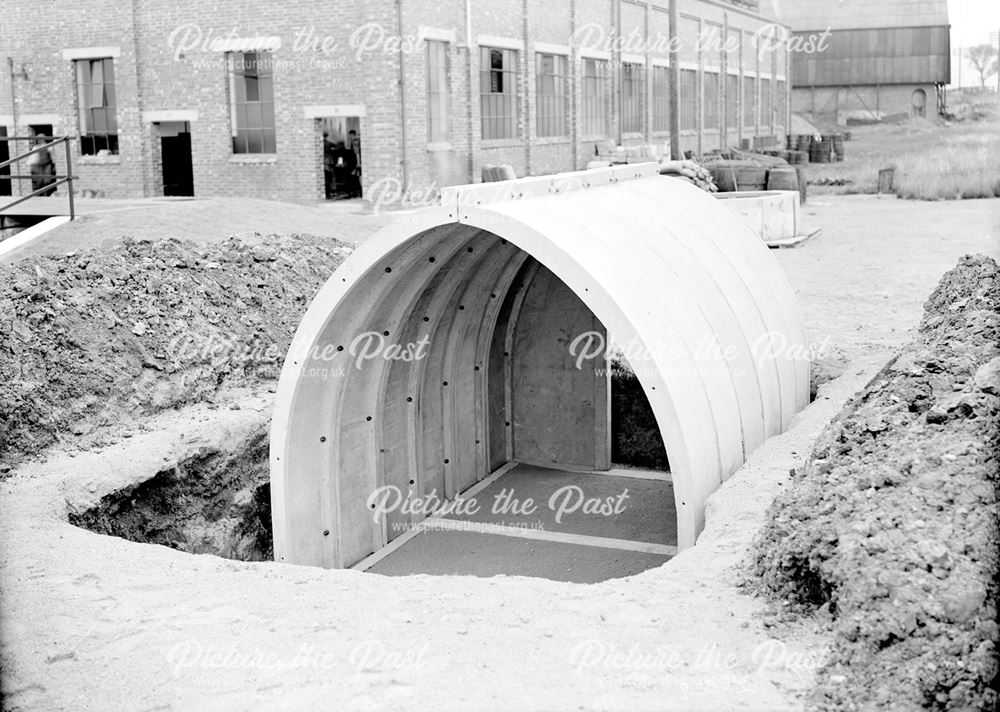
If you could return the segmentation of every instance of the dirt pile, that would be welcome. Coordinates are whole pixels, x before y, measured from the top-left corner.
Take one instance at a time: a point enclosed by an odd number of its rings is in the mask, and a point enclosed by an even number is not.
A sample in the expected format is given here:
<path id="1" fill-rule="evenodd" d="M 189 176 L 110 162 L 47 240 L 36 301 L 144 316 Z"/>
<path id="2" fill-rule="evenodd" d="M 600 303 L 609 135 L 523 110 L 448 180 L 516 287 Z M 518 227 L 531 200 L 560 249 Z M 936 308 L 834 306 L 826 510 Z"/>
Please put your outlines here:
<path id="1" fill-rule="evenodd" d="M 311 297 L 351 249 L 332 239 L 301 235 L 272 236 L 263 243 L 249 245 L 234 237 L 210 246 L 175 240 L 141 241 L 127 238 L 114 250 L 93 250 L 57 257 L 31 258 L 0 267 L 0 476 L 20 458 L 64 438 L 86 444 L 100 437 L 101 426 L 127 424 L 136 417 L 214 397 L 222 388 L 254 385 L 277 377 L 286 348 Z"/>
<path id="2" fill-rule="evenodd" d="M 776 500 L 752 552 L 752 583 L 801 614 L 825 606 L 833 616 L 833 646 L 810 702 L 822 710 L 892 709 L 991 710 L 997 704 L 998 576 L 998 485 L 1000 481 L 1000 270 L 994 261 L 984 256 L 966 257 L 946 275 L 927 302 L 918 337 L 820 438 L 808 464 L 795 476 L 792 488 Z"/>

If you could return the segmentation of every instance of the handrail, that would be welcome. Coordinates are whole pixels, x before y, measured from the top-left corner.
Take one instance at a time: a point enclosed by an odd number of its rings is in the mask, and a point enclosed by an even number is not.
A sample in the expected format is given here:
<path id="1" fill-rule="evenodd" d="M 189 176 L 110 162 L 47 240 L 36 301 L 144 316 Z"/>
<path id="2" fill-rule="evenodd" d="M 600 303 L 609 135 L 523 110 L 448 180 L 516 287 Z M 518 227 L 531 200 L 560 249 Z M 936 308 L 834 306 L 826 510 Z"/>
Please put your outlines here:
<path id="1" fill-rule="evenodd" d="M 53 189 L 65 183 L 68 187 L 68 198 L 70 217 L 71 221 L 75 219 L 75 206 L 73 186 L 73 180 L 79 177 L 72 174 L 72 158 L 69 135 L 54 138 L 48 143 L 40 145 L 0 163 L 0 169 L 6 168 L 32 155 L 55 146 L 61 143 L 65 144 L 66 166 L 66 175 L 48 175 L 55 181 L 0 207 L 0 213 L 31 198 Z M 22 140 L 38 141 L 40 137 L 36 136 L 0 136 L 0 141 L 8 142 Z M 35 178 L 39 176 L 24 175 L 19 173 L 0 177 L 0 180 L 22 180 Z"/>
<path id="2" fill-rule="evenodd" d="M 42 151 L 61 143 L 61 140 L 53 140 L 52 142 L 43 145 L 37 146 L 33 149 L 1 163 L 0 164 L 0 169 L 8 166 L 35 153 Z M 19 140 L 14 137 L 9 140 Z M 4 137 L 0 137 L 1 141 Z"/>

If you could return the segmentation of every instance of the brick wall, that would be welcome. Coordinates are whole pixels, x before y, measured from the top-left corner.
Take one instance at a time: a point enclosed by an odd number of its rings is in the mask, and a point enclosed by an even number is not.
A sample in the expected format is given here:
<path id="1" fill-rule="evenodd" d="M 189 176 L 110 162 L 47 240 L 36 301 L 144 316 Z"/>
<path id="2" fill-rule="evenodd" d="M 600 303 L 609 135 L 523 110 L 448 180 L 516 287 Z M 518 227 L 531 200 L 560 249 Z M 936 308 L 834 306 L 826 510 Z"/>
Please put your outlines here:
<path id="1" fill-rule="evenodd" d="M 77 133 L 76 94 L 72 62 L 63 58 L 62 49 L 114 46 L 120 153 L 116 156 L 82 157 L 74 146 L 81 187 L 109 197 L 159 195 L 163 188 L 159 133 L 148 112 L 183 112 L 190 119 L 195 195 L 251 196 L 303 202 L 319 201 L 323 196 L 322 140 L 319 120 L 307 114 L 307 106 L 364 107 L 360 119 L 365 190 L 378 182 L 393 181 L 420 189 L 479 180 L 483 165 L 510 163 L 519 175 L 535 175 L 581 168 L 593 159 L 595 141 L 582 133 L 580 59 L 574 53 L 567 64 L 569 93 L 566 136 L 538 137 L 535 50 L 559 51 L 578 41 L 581 27 L 599 26 L 605 41 L 599 49 L 610 59 L 608 139 L 628 145 L 668 142 L 668 133 L 651 131 L 653 96 L 651 80 L 654 60 L 668 58 L 669 19 L 666 0 L 497 0 L 468 3 L 464 0 L 401 0 L 347 0 L 332 6 L 312 0 L 288 0 L 280 4 L 258 0 L 177 0 L 167 3 L 144 0 L 10 0 L 0 51 L 26 66 L 28 80 L 15 79 L 18 134 L 26 130 L 24 117 L 57 114 L 56 132 Z M 276 36 L 282 44 L 273 54 L 277 151 L 272 154 L 233 155 L 225 53 L 211 40 Z M 683 15 L 681 60 L 698 68 L 700 93 L 704 69 L 732 65 L 749 74 L 784 73 L 778 53 L 758 60 L 755 50 L 722 56 L 696 46 L 697 34 L 708 22 L 740 37 L 752 37 L 767 21 L 740 10 L 698 0 L 680 0 Z M 484 143 L 480 136 L 480 38 L 486 36 L 518 41 L 518 137 L 512 141 Z M 450 139 L 446 146 L 427 145 L 427 56 L 419 37 L 443 33 L 448 34 Z M 623 57 L 645 67 L 644 130 L 633 134 L 620 133 L 621 64 Z M 685 150 L 706 151 L 750 136 L 783 132 L 783 126 L 744 125 L 735 132 L 706 132 L 703 123 L 705 98 L 681 97 L 697 103 L 698 128 L 681 139 Z M 10 79 L 0 79 L 0 107 L 10 107 Z M 642 41 L 639 50 L 614 44 L 635 35 Z M 10 127 L 9 108 L 0 108 L 0 122 Z"/>

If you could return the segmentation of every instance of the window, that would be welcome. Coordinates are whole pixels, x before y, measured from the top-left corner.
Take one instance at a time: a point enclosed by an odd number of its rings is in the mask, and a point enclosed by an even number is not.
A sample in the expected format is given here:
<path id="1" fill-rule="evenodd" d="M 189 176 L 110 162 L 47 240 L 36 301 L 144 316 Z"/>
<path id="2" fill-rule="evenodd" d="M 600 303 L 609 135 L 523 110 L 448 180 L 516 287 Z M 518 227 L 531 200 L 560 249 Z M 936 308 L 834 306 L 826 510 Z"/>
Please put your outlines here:
<path id="1" fill-rule="evenodd" d="M 449 121 L 448 52 L 448 43 L 441 41 L 427 41 L 427 86 L 428 142 L 432 144 L 448 143 L 450 139 Z"/>
<path id="2" fill-rule="evenodd" d="M 608 120 L 609 116 L 607 94 L 607 86 L 609 75 L 609 62 L 604 60 L 584 58 L 582 70 L 582 126 L 583 134 L 587 136 L 606 136 L 608 132 Z"/>
<path id="3" fill-rule="evenodd" d="M 78 115 L 81 153 L 85 155 L 95 155 L 101 152 L 118 154 L 118 145 L 114 72 L 113 60 L 109 58 L 75 60 L 78 107 Z"/>
<path id="4" fill-rule="evenodd" d="M 704 128 L 707 130 L 715 130 L 719 129 L 720 123 L 719 111 L 720 83 L 719 74 L 715 72 L 706 72 L 704 75 Z"/>
<path id="5" fill-rule="evenodd" d="M 726 79 L 726 87 L 725 110 L 726 126 L 730 128 L 738 128 L 738 107 L 740 88 L 739 79 L 738 75 L 727 74 Z"/>
<path id="6" fill-rule="evenodd" d="M 669 131 L 669 126 L 669 68 L 661 66 L 653 66 L 653 131 Z"/>
<path id="7" fill-rule="evenodd" d="M 623 63 L 622 68 L 622 132 L 627 133 L 642 133 L 644 129 L 644 96 L 643 69 L 641 65 L 633 63 Z"/>
<path id="8" fill-rule="evenodd" d="M 681 130 L 686 131 L 695 130 L 697 127 L 696 121 L 697 115 L 697 78 L 695 70 L 682 69 L 680 73 L 681 84 L 680 93 L 680 110 Z"/>
<path id="9" fill-rule="evenodd" d="M 538 136 L 564 136 L 568 134 L 567 113 L 567 57 L 559 55 L 538 53 L 536 57 L 536 84 L 537 130 Z"/>
<path id="10" fill-rule="evenodd" d="M 226 54 L 229 79 L 229 90 L 232 130 L 233 154 L 276 153 L 273 78 L 273 68 L 270 52 L 232 52 Z"/>
<path id="11" fill-rule="evenodd" d="M 762 127 L 770 128 L 773 123 L 773 115 L 771 91 L 771 79 L 762 79 L 760 93 L 760 120 Z"/>
<path id="12" fill-rule="evenodd" d="M 513 50 L 481 47 L 480 57 L 481 67 L 480 81 L 481 105 L 481 134 L 483 140 L 492 140 L 518 138 L 517 77 L 517 51 Z"/>
<path id="13" fill-rule="evenodd" d="M 784 126 L 786 122 L 786 109 L 787 97 L 786 92 L 787 90 L 785 81 L 780 80 L 775 82 L 775 94 L 774 99 L 778 125 Z"/>
<path id="14" fill-rule="evenodd" d="M 743 80 L 744 95 L 743 112 L 743 120 L 744 126 L 748 127 L 755 126 L 756 120 L 756 82 L 754 77 L 746 76 Z"/>

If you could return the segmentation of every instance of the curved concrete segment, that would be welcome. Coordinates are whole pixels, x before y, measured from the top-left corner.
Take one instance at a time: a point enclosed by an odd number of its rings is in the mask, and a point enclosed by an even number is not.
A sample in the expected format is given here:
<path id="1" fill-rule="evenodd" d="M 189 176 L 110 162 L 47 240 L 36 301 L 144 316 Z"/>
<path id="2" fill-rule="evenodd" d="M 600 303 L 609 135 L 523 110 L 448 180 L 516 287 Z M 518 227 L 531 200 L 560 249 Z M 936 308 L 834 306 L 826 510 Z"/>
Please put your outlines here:
<path id="1" fill-rule="evenodd" d="M 705 499 L 768 437 L 781 432 L 809 399 L 809 370 L 802 319 L 786 277 L 761 241 L 743 221 L 706 193 L 683 182 L 663 179 L 650 164 L 445 189 L 441 206 L 406 215 L 368 240 L 340 267 L 314 299 L 296 333 L 280 379 L 271 436 L 271 496 L 276 560 L 329 567 L 350 567 L 421 520 L 439 499 L 453 498 L 510 461 L 596 470 L 610 467 L 609 378 L 603 359 L 588 359 L 611 333 L 636 371 L 655 414 L 669 456 L 676 499 L 679 548 L 692 546 L 702 526 Z"/>

